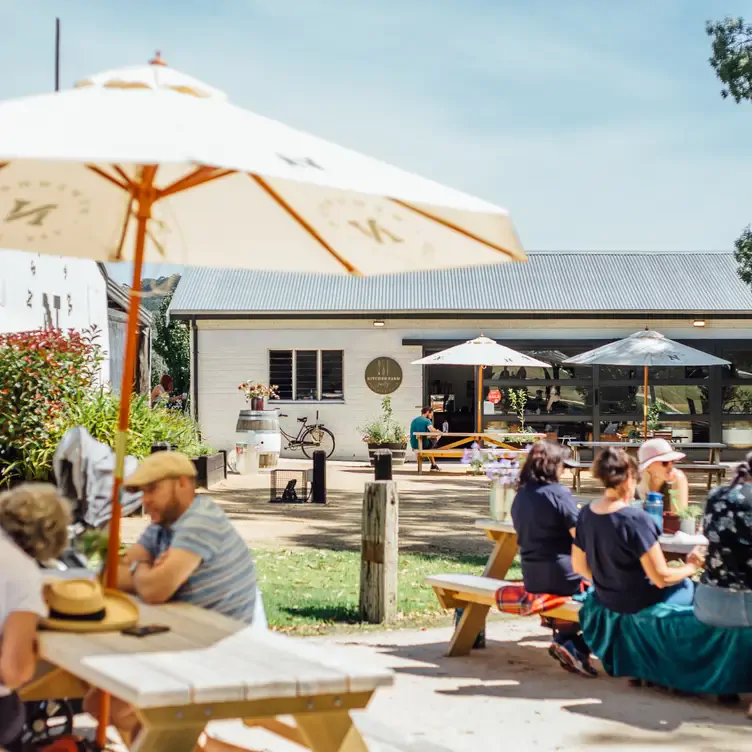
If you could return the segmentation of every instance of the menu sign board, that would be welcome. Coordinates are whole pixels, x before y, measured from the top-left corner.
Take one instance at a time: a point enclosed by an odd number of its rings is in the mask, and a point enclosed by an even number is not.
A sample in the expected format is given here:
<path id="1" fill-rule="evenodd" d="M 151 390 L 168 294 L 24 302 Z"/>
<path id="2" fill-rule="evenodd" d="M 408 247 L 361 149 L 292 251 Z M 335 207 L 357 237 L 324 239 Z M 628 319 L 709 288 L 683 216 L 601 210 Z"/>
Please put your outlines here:
<path id="1" fill-rule="evenodd" d="M 384 395 L 393 393 L 400 387 L 403 377 L 402 369 L 398 362 L 392 358 L 388 357 L 380 357 L 371 361 L 366 368 L 365 373 L 365 380 L 369 389 L 375 393 Z"/>

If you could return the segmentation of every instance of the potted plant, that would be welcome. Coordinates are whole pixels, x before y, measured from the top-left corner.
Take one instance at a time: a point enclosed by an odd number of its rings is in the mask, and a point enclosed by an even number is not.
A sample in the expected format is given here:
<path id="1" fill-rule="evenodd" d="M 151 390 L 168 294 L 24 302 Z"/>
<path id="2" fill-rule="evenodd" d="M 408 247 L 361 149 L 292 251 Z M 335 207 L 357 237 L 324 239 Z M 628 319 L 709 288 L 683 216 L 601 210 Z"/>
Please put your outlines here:
<path id="1" fill-rule="evenodd" d="M 367 443 L 370 461 L 373 466 L 376 451 L 382 449 L 389 449 L 392 453 L 392 464 L 404 464 L 408 437 L 405 428 L 394 419 L 391 398 L 387 396 L 383 398 L 381 403 L 382 409 L 381 415 L 371 420 L 358 429 L 363 433 L 363 441 Z"/>
<path id="2" fill-rule="evenodd" d="M 268 385 L 247 381 L 242 383 L 238 386 L 238 390 L 244 394 L 246 401 L 250 402 L 251 409 L 261 411 L 265 410 L 265 399 L 271 399 L 278 398 L 277 385 Z"/>
<path id="3" fill-rule="evenodd" d="M 534 433 L 526 424 L 526 406 L 528 399 L 528 394 L 526 389 L 518 389 L 520 390 L 509 389 L 508 394 L 509 404 L 512 410 L 518 417 L 520 424 L 519 430 L 513 434 L 508 435 L 504 438 L 504 442 L 508 444 L 523 445 L 533 444 L 536 440 Z"/>
<path id="4" fill-rule="evenodd" d="M 690 505 L 685 509 L 679 511 L 680 523 L 679 530 L 688 535 L 696 535 L 697 529 L 698 519 L 703 516 L 704 512 L 701 507 L 694 505 Z"/>

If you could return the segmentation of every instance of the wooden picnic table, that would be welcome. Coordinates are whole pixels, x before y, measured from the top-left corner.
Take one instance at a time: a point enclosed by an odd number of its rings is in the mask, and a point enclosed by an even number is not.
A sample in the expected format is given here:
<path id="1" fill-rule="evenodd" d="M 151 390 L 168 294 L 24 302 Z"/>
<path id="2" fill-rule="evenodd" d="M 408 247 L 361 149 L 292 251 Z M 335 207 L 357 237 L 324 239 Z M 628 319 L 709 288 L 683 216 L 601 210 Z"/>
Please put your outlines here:
<path id="1" fill-rule="evenodd" d="M 242 719 L 247 726 L 259 726 L 310 749 L 322 752 L 361 752 L 367 748 L 350 717 L 350 710 L 365 708 L 376 688 L 393 684 L 391 670 L 361 667 L 346 647 L 316 647 L 297 639 L 253 628 L 216 613 L 185 604 L 176 603 L 159 606 L 140 605 L 140 624 L 167 624 L 170 632 L 139 638 L 114 633 L 84 634 L 40 631 L 39 653 L 49 668 L 21 691 L 24 701 L 81 697 L 90 684 L 136 707 L 143 729 L 130 748 L 134 752 L 191 752 L 209 720 Z M 280 716 L 293 716 L 295 726 L 276 718 Z"/>
<path id="2" fill-rule="evenodd" d="M 721 465 L 720 459 L 721 451 L 727 447 L 726 443 L 710 442 L 691 442 L 669 441 L 671 445 L 679 451 L 686 453 L 686 450 L 708 450 L 708 460 L 693 461 L 689 458 L 677 465 L 682 469 L 708 473 L 707 489 L 710 490 L 712 478 L 717 477 L 720 484 L 725 467 Z M 638 441 L 626 441 L 622 442 L 606 441 L 570 441 L 568 445 L 572 450 L 573 473 L 573 488 L 577 491 L 581 489 L 580 472 L 588 466 L 581 459 L 581 449 L 600 449 L 608 447 L 618 447 L 630 452 L 637 452 L 644 442 Z"/>
<path id="3" fill-rule="evenodd" d="M 512 447 L 504 439 L 519 439 L 522 434 L 513 432 L 483 431 L 485 432 L 417 432 L 413 434 L 418 440 L 418 447 L 416 451 L 417 465 L 418 472 L 421 473 L 423 457 L 428 457 L 432 460 L 436 457 L 462 457 L 466 449 L 476 442 L 480 445 L 487 444 L 494 447 L 520 453 L 524 451 L 520 446 Z M 443 437 L 455 439 L 448 444 L 438 448 L 424 447 L 422 440 L 427 437 L 435 439 Z M 541 433 L 523 434 L 532 441 L 545 438 L 545 434 Z"/>

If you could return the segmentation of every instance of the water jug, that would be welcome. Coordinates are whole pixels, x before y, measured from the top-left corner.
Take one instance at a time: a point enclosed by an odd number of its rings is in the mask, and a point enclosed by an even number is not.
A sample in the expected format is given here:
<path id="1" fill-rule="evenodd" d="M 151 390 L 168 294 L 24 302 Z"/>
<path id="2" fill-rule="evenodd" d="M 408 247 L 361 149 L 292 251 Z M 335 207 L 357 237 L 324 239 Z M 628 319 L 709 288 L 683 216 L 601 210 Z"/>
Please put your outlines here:
<path id="1" fill-rule="evenodd" d="M 663 531 L 663 499 L 662 494 L 655 492 L 649 492 L 647 496 L 647 500 L 645 504 L 645 510 L 657 523 L 662 534 Z"/>

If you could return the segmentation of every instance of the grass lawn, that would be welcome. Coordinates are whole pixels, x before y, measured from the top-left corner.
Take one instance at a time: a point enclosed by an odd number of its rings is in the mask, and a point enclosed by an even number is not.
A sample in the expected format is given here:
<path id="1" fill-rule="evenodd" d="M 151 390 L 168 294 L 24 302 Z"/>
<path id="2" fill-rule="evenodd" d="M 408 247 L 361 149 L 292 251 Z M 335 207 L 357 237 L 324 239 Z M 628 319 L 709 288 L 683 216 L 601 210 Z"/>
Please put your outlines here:
<path id="1" fill-rule="evenodd" d="M 279 631 L 303 634 L 320 634 L 328 632 L 381 627 L 360 623 L 358 613 L 360 566 L 360 552 L 311 549 L 256 549 L 255 555 L 265 607 L 270 626 Z M 424 584 L 424 576 L 452 572 L 482 573 L 486 563 L 486 556 L 422 554 L 406 553 L 399 556 L 398 622 L 394 626 L 405 627 L 428 626 L 448 622 L 452 615 L 441 609 L 432 589 Z M 522 577 L 517 563 L 509 571 L 510 580 Z"/>

